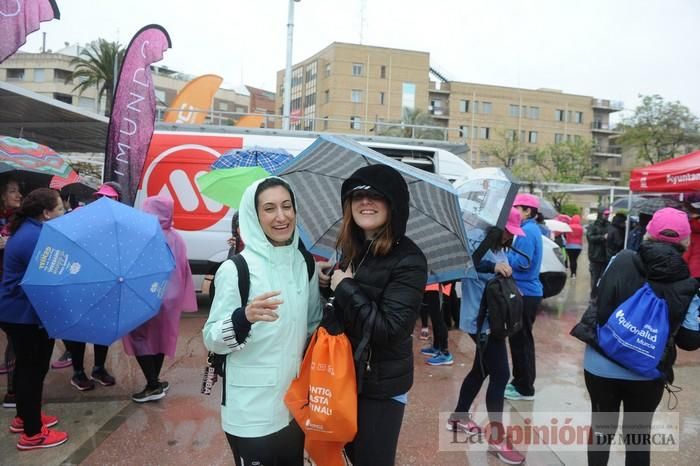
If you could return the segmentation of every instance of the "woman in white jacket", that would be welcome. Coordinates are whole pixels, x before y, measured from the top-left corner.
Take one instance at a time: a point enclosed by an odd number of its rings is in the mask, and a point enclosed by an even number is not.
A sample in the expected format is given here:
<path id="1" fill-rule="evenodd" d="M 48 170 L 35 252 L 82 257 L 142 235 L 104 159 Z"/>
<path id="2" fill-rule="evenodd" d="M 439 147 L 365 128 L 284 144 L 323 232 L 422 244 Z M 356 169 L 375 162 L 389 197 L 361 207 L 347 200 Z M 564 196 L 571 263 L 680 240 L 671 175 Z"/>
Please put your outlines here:
<path id="1" fill-rule="evenodd" d="M 283 397 L 291 382 L 298 374 L 307 338 L 319 324 L 321 315 L 317 272 L 309 279 L 306 261 L 299 247 L 299 238 L 296 228 L 296 209 L 293 192 L 288 184 L 280 178 L 271 177 L 255 183 L 244 192 L 239 210 L 240 231 L 245 247 L 241 254 L 249 267 L 250 281 L 248 304 L 242 309 L 236 265 L 230 260 L 223 263 L 215 277 L 216 294 L 203 333 L 205 345 L 211 351 L 226 355 L 225 399 L 221 409 L 222 425 L 234 454 L 235 464 L 294 465 L 302 465 L 304 437 L 284 403 Z"/>

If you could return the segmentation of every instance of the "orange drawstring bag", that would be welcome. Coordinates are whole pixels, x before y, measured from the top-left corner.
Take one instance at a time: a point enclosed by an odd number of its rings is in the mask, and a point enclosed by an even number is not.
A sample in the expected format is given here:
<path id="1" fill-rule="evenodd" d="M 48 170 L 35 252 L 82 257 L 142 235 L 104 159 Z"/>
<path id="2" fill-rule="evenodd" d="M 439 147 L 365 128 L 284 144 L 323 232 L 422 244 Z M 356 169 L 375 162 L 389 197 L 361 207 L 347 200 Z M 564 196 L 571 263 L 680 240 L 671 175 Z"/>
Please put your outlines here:
<path id="1" fill-rule="evenodd" d="M 318 466 L 345 466 L 342 451 L 344 446 L 355 438 L 357 427 L 357 391 L 352 348 L 349 340 L 344 334 L 332 335 L 323 327 L 319 327 L 313 335 L 303 360 L 299 375 L 291 384 L 285 396 L 285 402 L 300 428 L 305 432 L 305 449 Z"/>

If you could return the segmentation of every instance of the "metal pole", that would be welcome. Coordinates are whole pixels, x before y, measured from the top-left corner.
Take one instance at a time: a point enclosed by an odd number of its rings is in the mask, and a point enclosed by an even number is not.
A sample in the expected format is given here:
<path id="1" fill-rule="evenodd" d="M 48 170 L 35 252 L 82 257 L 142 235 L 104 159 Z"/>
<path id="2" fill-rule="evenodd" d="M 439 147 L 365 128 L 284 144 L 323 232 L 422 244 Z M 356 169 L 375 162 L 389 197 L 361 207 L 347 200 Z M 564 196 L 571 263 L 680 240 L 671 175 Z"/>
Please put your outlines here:
<path id="1" fill-rule="evenodd" d="M 290 130 L 291 89 L 292 57 L 294 18 L 294 3 L 301 0 L 288 0 L 288 7 L 287 40 L 286 61 L 286 65 L 284 87 L 283 122 L 283 129 Z"/>

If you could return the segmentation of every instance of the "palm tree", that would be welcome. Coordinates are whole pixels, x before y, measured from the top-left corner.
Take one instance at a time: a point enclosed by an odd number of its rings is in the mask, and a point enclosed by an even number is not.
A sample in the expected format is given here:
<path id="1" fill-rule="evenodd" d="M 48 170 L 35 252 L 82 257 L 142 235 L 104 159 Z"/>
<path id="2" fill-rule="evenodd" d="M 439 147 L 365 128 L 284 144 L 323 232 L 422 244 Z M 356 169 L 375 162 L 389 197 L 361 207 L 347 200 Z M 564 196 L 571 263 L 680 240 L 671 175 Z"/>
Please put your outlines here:
<path id="1" fill-rule="evenodd" d="M 433 139 L 440 140 L 445 139 L 444 131 L 438 128 L 436 122 L 429 114 L 418 109 L 412 109 L 404 106 L 403 110 L 401 122 L 387 127 L 383 127 L 379 129 L 378 134 L 388 136 L 423 139 Z"/>
<path id="2" fill-rule="evenodd" d="M 91 88 L 98 88 L 97 98 L 99 102 L 106 94 L 105 115 L 110 116 L 115 80 L 115 70 L 118 71 L 124 57 L 125 49 L 117 42 L 110 42 L 104 39 L 98 39 L 80 52 L 79 56 L 71 60 L 70 64 L 76 68 L 66 80 L 66 83 L 77 82 L 73 90 L 82 93 Z"/>

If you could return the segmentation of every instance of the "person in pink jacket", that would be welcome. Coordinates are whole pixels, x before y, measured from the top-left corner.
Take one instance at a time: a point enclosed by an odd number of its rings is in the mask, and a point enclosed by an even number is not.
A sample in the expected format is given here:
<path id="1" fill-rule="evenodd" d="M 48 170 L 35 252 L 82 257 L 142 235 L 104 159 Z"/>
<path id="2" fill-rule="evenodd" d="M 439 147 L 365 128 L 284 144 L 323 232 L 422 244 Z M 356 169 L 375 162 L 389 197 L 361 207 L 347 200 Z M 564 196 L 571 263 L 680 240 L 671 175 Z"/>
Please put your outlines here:
<path id="1" fill-rule="evenodd" d="M 147 381 L 146 387 L 140 392 L 132 395 L 132 400 L 139 403 L 161 399 L 169 388 L 168 382 L 160 381 L 159 377 L 165 355 L 171 358 L 175 355 L 181 312 L 193 312 L 197 310 L 197 303 L 184 241 L 180 235 L 173 228 L 173 200 L 167 197 L 157 196 L 146 198 L 141 210 L 157 216 L 168 244 L 173 254 L 176 266 L 170 277 L 162 303 L 157 315 L 128 334 L 122 341 L 127 355 L 135 355 Z"/>
<path id="2" fill-rule="evenodd" d="M 566 251 L 569 261 L 569 265 L 572 279 L 576 279 L 577 269 L 577 261 L 582 249 L 583 229 L 580 223 L 580 215 L 573 215 L 568 223 L 572 231 L 566 234 Z"/>

